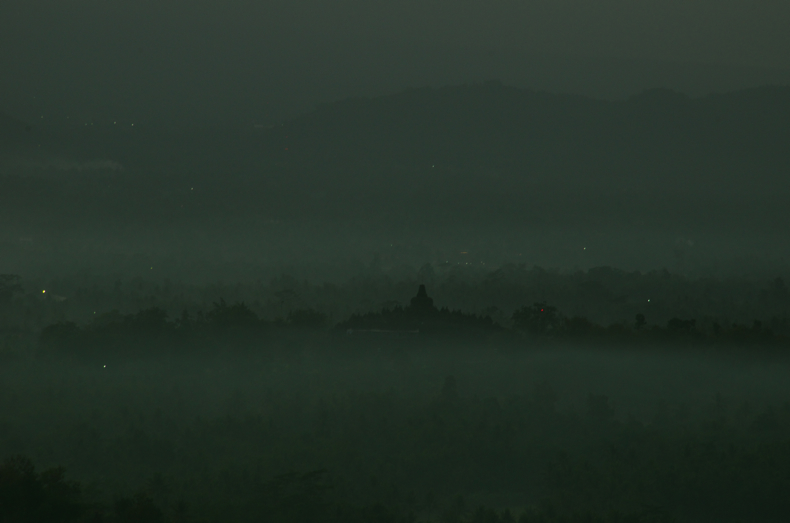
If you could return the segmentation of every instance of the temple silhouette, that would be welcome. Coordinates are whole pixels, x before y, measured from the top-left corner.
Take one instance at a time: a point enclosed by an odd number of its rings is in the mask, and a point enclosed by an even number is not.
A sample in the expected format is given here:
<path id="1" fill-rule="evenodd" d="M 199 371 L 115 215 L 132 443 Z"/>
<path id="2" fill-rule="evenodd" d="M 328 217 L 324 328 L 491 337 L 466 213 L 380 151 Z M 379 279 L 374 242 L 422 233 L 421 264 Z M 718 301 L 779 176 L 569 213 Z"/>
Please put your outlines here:
<path id="1" fill-rule="evenodd" d="M 415 297 L 411 298 L 410 305 L 412 312 L 423 314 L 438 311 L 433 305 L 433 299 L 428 296 L 425 285 L 421 284 Z"/>
<path id="2" fill-rule="evenodd" d="M 411 299 L 408 307 L 397 306 L 393 308 L 385 308 L 380 311 L 353 315 L 346 321 L 338 324 L 338 329 L 344 329 L 350 335 L 366 333 L 372 333 L 385 335 L 442 333 L 443 334 L 461 333 L 468 334 L 473 332 L 488 333 L 502 329 L 488 316 L 480 316 L 472 314 L 466 314 L 459 310 L 450 311 L 447 307 L 439 309 L 434 305 L 433 299 L 429 296 L 425 285 L 421 284 L 418 289 L 417 294 Z"/>

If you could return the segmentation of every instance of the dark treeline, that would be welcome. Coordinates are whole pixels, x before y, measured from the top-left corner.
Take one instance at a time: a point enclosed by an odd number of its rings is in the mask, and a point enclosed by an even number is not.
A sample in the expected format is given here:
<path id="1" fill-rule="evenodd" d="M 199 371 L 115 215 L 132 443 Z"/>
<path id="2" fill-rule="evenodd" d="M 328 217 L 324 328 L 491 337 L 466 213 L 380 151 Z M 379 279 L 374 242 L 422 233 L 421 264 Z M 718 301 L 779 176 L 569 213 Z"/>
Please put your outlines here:
<path id="1" fill-rule="evenodd" d="M 790 296 L 781 277 L 762 282 L 744 279 L 692 279 L 660 271 L 635 274 L 604 267 L 574 274 L 512 265 L 491 271 L 450 264 L 446 267 L 426 265 L 410 274 L 407 267 L 397 280 L 374 266 L 344 284 L 313 284 L 286 275 L 264 284 L 197 286 L 169 282 L 155 283 L 138 279 L 124 283 L 119 279 L 108 288 L 62 279 L 47 283 L 29 283 L 14 275 L 0 275 L 0 300 L 4 353 L 24 352 L 23 345 L 39 345 L 48 352 L 58 347 L 81 347 L 80 351 L 91 352 L 91 347 L 147 346 L 195 346 L 223 339 L 261 341 L 281 333 L 306 329 L 313 333 L 340 334 L 371 331 L 397 331 L 447 335 L 463 333 L 511 339 L 539 337 L 607 342 L 680 341 L 707 343 L 745 343 L 786 344 L 790 333 L 788 314 Z M 429 282 L 430 298 L 423 287 L 415 297 L 420 280 Z"/>
<path id="2" fill-rule="evenodd" d="M 6 459 L 0 466 L 0 519 L 16 523 L 97 523 L 207 523 L 211 521 L 232 521 L 219 518 L 207 518 L 192 514 L 184 500 L 166 507 L 151 497 L 162 477 L 156 475 L 149 488 L 130 496 L 119 496 L 110 505 L 88 501 L 83 493 L 84 487 L 78 482 L 66 479 L 63 466 L 37 473 L 31 459 L 18 455 Z M 306 473 L 287 473 L 264 482 L 253 480 L 256 499 L 251 503 L 255 521 L 278 523 L 308 523 L 319 521 L 334 523 L 416 523 L 420 521 L 413 512 L 403 513 L 401 506 L 389 507 L 381 503 L 360 507 L 331 500 L 326 494 L 333 488 L 324 469 Z M 616 511 L 600 514 L 590 511 L 560 511 L 547 500 L 539 507 L 516 512 L 509 509 L 497 510 L 482 506 L 471 509 L 465 505 L 464 498 L 460 496 L 442 512 L 441 523 L 668 523 L 675 520 L 663 510 L 652 507 L 630 514 L 624 514 Z"/>
<path id="3" fill-rule="evenodd" d="M 507 345 L 549 340 L 581 343 L 586 345 L 627 344 L 632 347 L 639 344 L 731 346 L 790 348 L 790 338 L 785 333 L 789 322 L 776 319 L 765 326 L 757 319 L 751 324 L 735 323 L 723 326 L 717 322 L 712 323 L 710 332 L 698 330 L 695 319 L 671 318 L 665 326 L 653 325 L 647 329 L 644 314 L 637 314 L 633 322 L 600 326 L 583 317 L 567 317 L 545 302 L 522 307 L 512 314 L 512 329 L 505 329 L 488 317 L 432 307 L 426 310 L 414 307 L 385 309 L 378 313 L 355 315 L 330 329 L 325 315 L 312 309 L 300 309 L 290 312 L 285 320 L 269 322 L 260 319 L 242 301 L 229 306 L 223 300 L 206 314 L 193 318 L 186 312 L 172 321 L 164 310 L 157 308 L 145 309 L 133 314 L 123 315 L 116 311 L 101 314 L 83 327 L 71 322 L 61 322 L 44 327 L 38 341 L 38 354 L 101 357 L 116 355 L 171 354 L 235 349 L 274 342 L 282 335 L 300 332 L 330 335 L 337 341 L 341 337 L 411 337 L 414 342 L 461 337 L 493 338 Z"/>

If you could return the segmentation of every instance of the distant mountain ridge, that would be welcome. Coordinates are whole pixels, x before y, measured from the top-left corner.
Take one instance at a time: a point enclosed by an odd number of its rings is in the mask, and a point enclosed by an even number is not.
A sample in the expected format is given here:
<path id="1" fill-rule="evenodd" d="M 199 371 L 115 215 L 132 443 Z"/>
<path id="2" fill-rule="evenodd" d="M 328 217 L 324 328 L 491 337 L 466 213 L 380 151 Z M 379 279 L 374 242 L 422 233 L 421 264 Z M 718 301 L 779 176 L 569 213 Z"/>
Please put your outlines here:
<path id="1" fill-rule="evenodd" d="M 654 175 L 692 177 L 703 182 L 738 179 L 745 170 L 757 170 L 767 178 L 788 171 L 790 162 L 790 87 L 764 87 L 694 99 L 667 89 L 652 89 L 624 101 L 604 101 L 572 95 L 559 95 L 504 86 L 496 81 L 482 84 L 439 88 L 414 89 L 390 96 L 349 99 L 320 106 L 314 111 L 268 130 L 265 142 L 268 155 L 280 161 L 345 168 L 391 165 L 417 169 L 434 167 L 459 171 L 493 170 L 522 177 L 556 177 L 575 180 L 636 180 Z"/>
<path id="2" fill-rule="evenodd" d="M 7 180 L 6 212 L 13 206 L 21 219 L 39 208 L 39 216 L 68 212 L 61 197 L 67 191 L 82 200 L 81 213 L 94 208 L 121 221 L 181 220 L 185 223 L 211 222 L 233 216 L 245 223 L 285 220 L 330 219 L 389 224 L 502 224 L 631 224 L 676 223 L 691 226 L 765 227 L 782 228 L 787 221 L 787 180 L 790 169 L 790 87 L 765 87 L 695 98 L 665 89 L 653 89 L 619 102 L 515 88 L 490 82 L 449 87 L 412 89 L 389 96 L 348 99 L 319 106 L 314 111 L 270 127 L 157 129 L 144 126 L 75 126 L 56 134 L 43 126 L 30 134 L 28 151 L 38 160 L 38 172 L 52 174 L 43 182 Z M 24 125 L 11 119 L 2 124 L 15 136 L 24 136 Z M 57 180 L 61 160 L 78 176 Z M 14 164 L 6 170 L 16 174 L 31 168 Z M 103 169 L 76 169 L 81 165 L 110 166 Z M 149 202 L 144 213 L 139 202 Z M 109 185 L 101 176 L 113 177 Z"/>

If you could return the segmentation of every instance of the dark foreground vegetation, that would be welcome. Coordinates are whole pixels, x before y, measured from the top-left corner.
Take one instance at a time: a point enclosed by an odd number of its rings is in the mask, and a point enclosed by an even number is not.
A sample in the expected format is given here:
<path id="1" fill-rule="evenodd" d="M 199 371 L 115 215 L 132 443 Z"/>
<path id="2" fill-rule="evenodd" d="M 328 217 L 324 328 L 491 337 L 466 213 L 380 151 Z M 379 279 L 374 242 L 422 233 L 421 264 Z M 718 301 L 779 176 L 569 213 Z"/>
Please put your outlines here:
<path id="1" fill-rule="evenodd" d="M 790 509 L 790 409 L 785 360 L 775 359 L 766 364 L 713 357 L 579 351 L 558 347 L 502 355 L 460 343 L 414 349 L 401 342 L 363 347 L 354 352 L 328 354 L 323 346 L 305 341 L 255 356 L 163 357 L 89 365 L 56 360 L 4 364 L 0 394 L 0 450 L 6 458 L 0 469 L 0 518 L 4 521 L 177 521 L 542 522 L 782 521 Z"/>
<path id="2" fill-rule="evenodd" d="M 631 274 L 606 268 L 568 275 L 535 268 L 505 267 L 487 275 L 456 270 L 444 273 L 426 266 L 417 275 L 429 285 L 371 273 L 343 285 L 314 285 L 285 276 L 264 285 L 196 287 L 170 283 L 116 282 L 109 289 L 60 281 L 46 287 L 6 274 L 0 281 L 3 344 L 0 383 L 0 521 L 161 522 L 454 522 L 477 523 L 783 521 L 790 507 L 790 386 L 788 382 L 787 292 L 780 277 L 764 282 L 685 279 L 668 273 Z"/>

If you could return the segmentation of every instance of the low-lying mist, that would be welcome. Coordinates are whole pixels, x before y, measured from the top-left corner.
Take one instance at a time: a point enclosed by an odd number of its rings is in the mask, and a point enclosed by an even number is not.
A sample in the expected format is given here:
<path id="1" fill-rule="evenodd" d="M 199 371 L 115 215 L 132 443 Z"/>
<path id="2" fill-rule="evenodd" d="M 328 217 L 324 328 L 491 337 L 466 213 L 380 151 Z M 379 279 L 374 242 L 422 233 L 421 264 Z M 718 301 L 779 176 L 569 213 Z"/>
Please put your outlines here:
<path id="1" fill-rule="evenodd" d="M 178 500 L 186 501 L 195 515 L 253 518 L 254 482 L 286 473 L 327 469 L 336 487 L 332 497 L 356 504 L 383 502 L 402 507 L 424 519 L 442 513 L 461 494 L 470 509 L 480 505 L 517 511 L 546 499 L 578 494 L 577 501 L 560 509 L 633 511 L 641 503 L 661 501 L 662 509 L 687 519 L 695 514 L 722 515 L 711 503 L 719 497 L 703 488 L 695 503 L 680 498 L 664 472 L 648 468 L 652 453 L 659 452 L 669 461 L 696 455 L 698 445 L 729 448 L 731 452 L 777 452 L 790 425 L 790 389 L 787 357 L 715 354 L 674 348 L 662 350 L 565 347 L 555 344 L 516 349 L 505 344 L 418 343 L 384 340 L 325 342 L 297 337 L 246 353 L 232 351 L 212 357 L 189 356 L 127 360 L 112 357 L 88 364 L 48 358 L 2 366 L 0 453 L 27 453 L 41 468 L 64 464 L 70 476 L 88 486 L 88 494 L 105 503 L 123 493 L 145 490 L 166 510 Z M 630 493 L 618 492 L 596 501 L 589 500 L 591 484 L 567 482 L 582 469 L 609 485 L 613 474 L 630 474 L 652 484 Z M 755 511 L 750 496 L 738 495 L 726 505 L 738 515 Z M 688 469 L 699 481 L 727 471 L 711 463 L 712 470 Z M 762 512 L 777 510 L 779 498 Z"/>
<path id="2" fill-rule="evenodd" d="M 333 102 L 287 121 L 204 126 L 111 120 L 29 125 L 0 114 L 0 520 L 129 523 L 309 523 L 652 523 L 785 521 L 790 510 L 790 302 L 785 181 L 790 159 L 790 88 L 766 87 L 693 98 L 661 88 L 619 101 L 532 91 L 488 82 Z"/>

